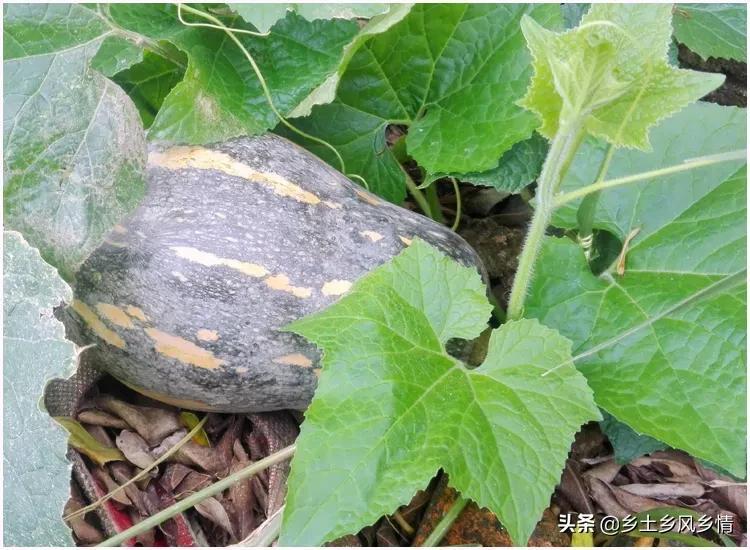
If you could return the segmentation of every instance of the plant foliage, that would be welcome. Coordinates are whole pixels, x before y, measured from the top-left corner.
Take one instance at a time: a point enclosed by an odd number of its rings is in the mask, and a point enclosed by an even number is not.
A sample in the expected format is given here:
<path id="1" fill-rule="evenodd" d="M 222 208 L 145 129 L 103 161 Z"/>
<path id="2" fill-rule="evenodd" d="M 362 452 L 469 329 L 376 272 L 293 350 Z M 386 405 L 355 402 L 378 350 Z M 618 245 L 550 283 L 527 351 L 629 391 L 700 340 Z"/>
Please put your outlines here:
<path id="1" fill-rule="evenodd" d="M 747 58 L 747 6 L 742 3 L 725 3 L 719 4 L 701 3 L 699 4 L 676 4 L 674 13 L 675 38 L 705 59 L 710 57 L 734 59 L 746 62 Z"/>
<path id="2" fill-rule="evenodd" d="M 40 400 L 47 380 L 72 369 L 75 363 L 74 345 L 65 339 L 63 326 L 53 315 L 52 309 L 71 298 L 71 289 L 60 278 L 53 267 L 43 261 L 37 250 L 29 246 L 18 232 L 3 231 L 4 286 L 3 321 L 3 460 L 4 464 L 3 487 L 5 497 L 3 503 L 4 543 L 10 546 L 27 546 L 72 545 L 70 531 L 62 522 L 62 509 L 70 490 L 70 467 L 66 459 L 66 443 L 64 433 L 40 407 Z"/>
<path id="3" fill-rule="evenodd" d="M 574 434 L 582 423 L 608 413 L 604 424 L 621 459 L 669 444 L 742 477 L 746 460 L 746 161 L 736 153 L 746 148 L 746 110 L 694 102 L 724 82 L 722 76 L 677 68 L 676 40 L 702 56 L 746 60 L 744 5 L 597 4 L 593 5 L 381 4 L 212 4 L 10 5 L 4 6 L 4 215 L 11 232 L 5 232 L 5 492 L 6 543 L 26 545 L 70 542 L 58 515 L 69 479 L 61 433 L 37 406 L 45 381 L 73 363 L 73 349 L 50 310 L 71 293 L 53 268 L 68 280 L 109 231 L 136 206 L 143 195 L 147 140 L 205 144 L 276 128 L 393 202 L 402 202 L 408 189 L 419 204 L 427 202 L 401 165 L 412 160 L 425 186 L 446 175 L 516 193 L 536 180 L 535 211 L 510 298 L 507 322 L 492 333 L 483 365 L 472 369 L 445 352 L 449 338 L 473 339 L 486 328 L 491 309 L 480 276 L 417 239 L 398 257 L 361 278 L 339 302 L 288 327 L 325 351 L 319 387 L 306 415 L 293 464 L 281 543 L 316 545 L 355 531 L 404 504 L 442 468 L 459 491 L 497 514 L 516 544 L 526 543 L 559 478 Z M 550 224 L 565 231 L 565 238 L 546 236 Z M 398 162 L 389 142 L 402 134 Z M 612 187 L 612 178 L 634 176 L 630 184 Z M 50 472 L 42 487 L 34 467 Z M 714 154 L 701 165 L 682 162 Z M 600 247 L 591 257 L 592 230 Z M 38 447 L 28 450 L 29 433 Z"/>
<path id="4" fill-rule="evenodd" d="M 407 151 L 429 174 L 441 172 L 454 173 L 478 172 L 496 167 L 502 154 L 518 142 L 529 137 L 537 124 L 533 116 L 515 104 L 525 91 L 531 72 L 530 61 L 519 27 L 519 19 L 526 13 L 547 25 L 560 26 L 560 11 L 556 5 L 422 4 L 414 7 L 402 21 L 370 40 L 355 54 L 341 79 L 334 103 L 314 108 L 311 117 L 294 121 L 308 133 L 323 137 L 337 148 L 346 161 L 348 171 L 361 175 L 377 193 L 395 202 L 403 200 L 405 193 L 404 174 L 386 145 L 386 129 L 389 124 L 408 125 Z M 324 150 L 303 140 L 302 144 L 328 159 Z"/>
<path id="5" fill-rule="evenodd" d="M 745 393 L 735 389 L 745 386 L 745 364 L 746 169 L 741 162 L 720 164 L 609 191 L 601 197 L 595 224 L 623 240 L 634 230 L 638 230 L 627 250 L 624 275 L 618 274 L 616 263 L 597 278 L 590 272 L 580 247 L 570 240 L 548 238 L 539 261 L 537 274 L 527 306 L 527 314 L 558 330 L 574 342 L 574 355 L 585 353 L 614 338 L 622 337 L 618 344 L 575 361 L 594 389 L 598 405 L 636 430 L 722 466 L 737 476 L 745 472 Z M 742 109 L 703 104 L 688 107 L 653 130 L 653 152 L 621 151 L 614 156 L 609 172 L 612 177 L 632 173 L 634 166 L 645 169 L 678 163 L 681 159 L 744 147 L 746 132 L 746 113 Z M 603 154 L 602 145 L 590 141 L 581 149 L 563 189 L 572 189 L 594 178 Z M 575 207 L 561 210 L 556 225 L 575 228 Z M 689 307 L 672 308 L 687 300 Z M 696 428 L 703 436 L 694 438 Z M 736 283 L 723 285 L 727 279 Z"/>
<path id="6" fill-rule="evenodd" d="M 82 5 L 53 5 L 13 4 L 4 7 L 4 212 L 6 225 L 21 232 L 32 246 L 39 248 L 45 260 L 56 266 L 66 278 L 71 278 L 76 268 L 98 245 L 105 234 L 137 204 L 144 192 L 143 171 L 145 167 L 146 145 L 138 114 L 121 89 L 90 67 L 90 62 L 113 29 L 93 11 Z"/>
<path id="7" fill-rule="evenodd" d="M 273 4 L 242 3 L 227 5 L 241 15 L 246 22 L 250 23 L 263 33 L 269 32 L 272 26 L 285 17 L 290 10 L 310 21 L 321 19 L 333 19 L 338 18 L 342 19 L 369 18 L 384 13 L 389 9 L 387 4 L 352 4 L 338 3 L 334 4 L 278 3 Z"/>
<path id="8" fill-rule="evenodd" d="M 668 63 L 667 54 L 671 38 L 671 4 L 660 4 L 624 6 L 613 4 L 595 4 L 583 18 L 579 27 L 563 33 L 557 33 L 546 29 L 529 17 L 523 19 L 522 28 L 534 58 L 534 76 L 528 91 L 521 104 L 539 115 L 543 123 L 539 130 L 541 134 L 551 139 L 556 135 L 561 125 L 579 121 L 587 133 L 600 137 L 615 145 L 648 149 L 648 129 L 662 119 L 701 97 L 722 83 L 724 76 L 674 68 Z"/>
<path id="9" fill-rule="evenodd" d="M 516 543 L 525 544 L 557 483 L 575 433 L 583 422 L 599 417 L 587 384 L 571 363 L 570 343 L 555 331 L 527 319 L 506 324 L 492 334 L 486 360 L 473 371 L 446 353 L 444 345 L 450 337 L 473 338 L 484 329 L 490 310 L 483 283 L 475 269 L 462 267 L 418 239 L 396 258 L 359 280 L 345 298 L 321 312 L 294 322 L 289 328 L 315 342 L 324 352 L 324 370 L 298 440 L 298 452 L 293 461 L 280 544 L 314 546 L 359 529 L 401 506 L 442 468 L 450 475 L 451 484 L 465 495 L 496 512 Z M 541 376 L 545 371 L 558 367 L 551 376 Z"/>

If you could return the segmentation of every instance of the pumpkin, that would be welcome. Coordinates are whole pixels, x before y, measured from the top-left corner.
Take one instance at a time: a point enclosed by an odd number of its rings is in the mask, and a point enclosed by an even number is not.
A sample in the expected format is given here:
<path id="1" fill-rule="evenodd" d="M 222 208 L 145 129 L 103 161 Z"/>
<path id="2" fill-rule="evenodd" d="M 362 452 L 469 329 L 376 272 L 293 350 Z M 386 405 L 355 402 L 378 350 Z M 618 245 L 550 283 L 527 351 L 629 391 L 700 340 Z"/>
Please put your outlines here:
<path id="1" fill-rule="evenodd" d="M 294 320 L 325 308 L 345 293 L 359 277 L 395 256 L 417 236 L 463 263 L 485 271 L 472 248 L 455 233 L 425 217 L 386 202 L 357 185 L 313 155 L 277 135 L 240 138 L 210 147 L 180 146 L 153 149 L 149 155 L 147 193 L 138 208 L 109 234 L 75 275 L 74 300 L 66 309 L 68 332 L 80 345 L 95 344 L 88 352 L 98 366 L 137 391 L 161 401 L 189 409 L 223 412 L 251 412 L 307 408 L 315 390 L 321 353 L 300 336 L 279 330 Z"/>

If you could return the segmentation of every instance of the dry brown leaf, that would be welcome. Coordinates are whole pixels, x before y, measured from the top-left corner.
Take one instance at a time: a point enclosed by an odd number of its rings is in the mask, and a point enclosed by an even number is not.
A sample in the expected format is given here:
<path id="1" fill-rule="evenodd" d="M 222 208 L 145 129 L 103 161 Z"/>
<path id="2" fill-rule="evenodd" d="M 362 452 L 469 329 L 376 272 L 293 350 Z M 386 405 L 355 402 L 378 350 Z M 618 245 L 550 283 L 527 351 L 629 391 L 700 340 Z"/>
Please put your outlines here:
<path id="1" fill-rule="evenodd" d="M 126 429 L 130 426 L 125 421 L 118 417 L 97 409 L 90 409 L 79 412 L 77 416 L 79 421 L 86 424 L 119 429 Z"/>
<path id="2" fill-rule="evenodd" d="M 615 478 L 623 466 L 619 464 L 613 459 L 608 460 L 608 461 L 598 464 L 584 473 L 584 477 L 591 478 L 595 478 L 607 484 L 611 483 Z"/>
<path id="3" fill-rule="evenodd" d="M 152 446 L 158 445 L 166 437 L 178 430 L 183 429 L 183 426 L 176 411 L 167 410 L 161 408 L 132 405 L 108 395 L 99 395 L 95 401 L 98 407 L 118 416 L 122 419 L 145 440 Z"/>
<path id="4" fill-rule="evenodd" d="M 104 535 L 96 528 L 87 522 L 84 516 L 77 516 L 65 521 L 73 531 L 78 541 L 85 545 L 95 545 L 104 540 Z M 64 506 L 63 515 L 66 516 L 84 507 L 85 504 L 78 488 L 72 482 L 71 487 L 71 497 Z"/>
<path id="5" fill-rule="evenodd" d="M 567 461 L 563 472 L 559 488 L 564 497 L 571 503 L 575 510 L 579 512 L 592 514 L 594 511 L 588 492 L 588 490 L 578 472 L 578 467 L 572 459 Z"/>
<path id="6" fill-rule="evenodd" d="M 704 495 L 705 489 L 701 484 L 693 483 L 658 483 L 654 484 L 630 484 L 618 486 L 618 488 L 633 494 L 645 497 L 660 499 L 665 499 L 685 497 L 699 498 Z"/>
<path id="7" fill-rule="evenodd" d="M 174 495 L 176 499 L 181 499 L 209 485 L 212 481 L 211 476 L 191 470 L 174 490 Z"/>
<path id="8" fill-rule="evenodd" d="M 168 463 L 160 479 L 160 483 L 166 490 L 174 492 L 179 485 L 192 470 L 188 467 L 179 463 Z"/>
<path id="9" fill-rule="evenodd" d="M 135 474 L 135 468 L 131 465 L 125 462 L 116 462 L 107 465 L 113 478 L 118 484 L 123 485 L 131 479 Z M 137 484 L 130 484 L 125 487 L 124 491 L 139 513 L 145 516 L 147 512 L 143 501 L 144 497 L 143 493 Z"/>
<path id="10" fill-rule="evenodd" d="M 732 485 L 721 486 L 718 482 L 737 483 L 727 476 L 721 475 L 696 461 L 694 461 L 696 469 L 701 478 L 710 484 L 714 489 L 712 492 L 712 497 L 719 505 L 735 514 L 741 518 L 747 519 L 747 503 L 748 497 L 746 484 Z"/>
<path id="11" fill-rule="evenodd" d="M 612 492 L 610 486 L 596 477 L 590 477 L 586 480 L 590 490 L 591 498 L 595 501 L 604 514 L 622 518 L 631 512 L 621 505 Z"/>
<path id="12" fill-rule="evenodd" d="M 142 469 L 148 468 L 153 463 L 154 458 L 150 453 L 148 445 L 144 439 L 134 432 L 127 430 L 122 430 L 116 439 L 116 444 L 128 461 Z"/>
<path id="13" fill-rule="evenodd" d="M 109 493 L 120 487 L 104 468 L 100 467 L 96 467 L 92 469 L 92 473 L 97 480 L 104 486 L 107 493 Z M 120 489 L 113 493 L 111 499 L 123 505 L 129 506 L 133 505 L 124 489 Z"/>
<path id="14" fill-rule="evenodd" d="M 195 505 L 196 511 L 206 518 L 222 528 L 234 538 L 233 528 L 228 514 L 223 505 L 215 497 L 210 497 Z"/>
<path id="15" fill-rule="evenodd" d="M 228 491 L 228 498 L 232 504 L 232 514 L 236 528 L 236 534 L 238 539 L 242 540 L 249 536 L 255 528 L 257 523 L 254 512 L 255 501 L 250 480 L 246 479 L 233 484 Z M 246 459 L 243 461 L 235 459 L 230 469 L 230 474 L 238 471 L 250 464 L 245 454 Z"/>

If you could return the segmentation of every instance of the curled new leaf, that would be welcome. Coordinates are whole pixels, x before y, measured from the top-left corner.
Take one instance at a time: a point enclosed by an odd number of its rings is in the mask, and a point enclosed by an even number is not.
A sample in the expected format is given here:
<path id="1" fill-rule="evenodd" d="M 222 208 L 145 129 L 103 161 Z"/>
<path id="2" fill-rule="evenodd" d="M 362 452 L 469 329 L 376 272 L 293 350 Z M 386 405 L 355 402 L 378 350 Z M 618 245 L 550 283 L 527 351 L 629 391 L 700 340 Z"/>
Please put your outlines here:
<path id="1" fill-rule="evenodd" d="M 705 95 L 723 82 L 724 76 L 674 68 L 668 63 L 667 54 L 672 32 L 670 4 L 595 4 L 577 27 L 562 34 L 548 30 L 527 16 L 520 24 L 534 58 L 535 73 L 528 91 L 520 104 L 542 117 L 540 133 L 551 139 L 562 124 L 580 124 L 586 131 L 615 145 L 643 149 L 649 149 L 648 131 L 655 123 Z"/>

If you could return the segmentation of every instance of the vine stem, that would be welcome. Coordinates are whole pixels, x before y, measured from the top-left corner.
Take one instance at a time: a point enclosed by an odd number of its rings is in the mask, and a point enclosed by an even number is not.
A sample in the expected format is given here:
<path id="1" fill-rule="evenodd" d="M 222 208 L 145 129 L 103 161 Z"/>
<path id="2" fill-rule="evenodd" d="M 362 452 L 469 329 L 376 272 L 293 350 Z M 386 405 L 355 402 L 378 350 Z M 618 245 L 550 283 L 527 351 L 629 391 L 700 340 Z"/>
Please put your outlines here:
<path id="1" fill-rule="evenodd" d="M 432 547 L 439 546 L 441 541 L 445 536 L 447 532 L 468 503 L 469 499 L 465 498 L 459 494 L 457 499 L 453 504 L 444 517 L 440 521 L 429 535 L 421 546 L 426 547 Z"/>
<path id="2" fill-rule="evenodd" d="M 445 218 L 442 212 L 441 206 L 437 192 L 436 184 L 433 184 L 425 189 L 425 195 L 431 211 L 430 217 L 437 222 L 443 224 L 445 223 Z"/>
<path id="3" fill-rule="evenodd" d="M 538 181 L 537 203 L 530 227 L 521 253 L 508 304 L 507 315 L 510 320 L 518 319 L 522 317 L 524 310 L 524 304 L 533 273 L 533 268 L 541 249 L 545 233 L 555 207 L 554 196 L 565 173 L 581 141 L 582 133 L 579 121 L 577 119 L 560 127 L 551 144 L 550 149 Z"/>
<path id="4" fill-rule="evenodd" d="M 139 535 L 210 497 L 219 493 L 240 481 L 250 477 L 275 464 L 291 458 L 296 450 L 297 445 L 293 444 L 278 451 L 191 495 L 116 535 L 102 542 L 98 546 L 107 547 L 118 546 L 129 539 Z"/>
<path id="5" fill-rule="evenodd" d="M 408 190 L 417 203 L 421 210 L 429 217 L 433 219 L 432 210 L 425 196 L 407 172 L 401 167 L 402 172 L 404 173 L 406 185 Z"/>

